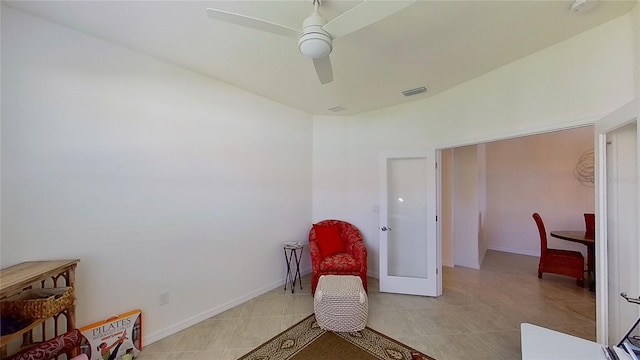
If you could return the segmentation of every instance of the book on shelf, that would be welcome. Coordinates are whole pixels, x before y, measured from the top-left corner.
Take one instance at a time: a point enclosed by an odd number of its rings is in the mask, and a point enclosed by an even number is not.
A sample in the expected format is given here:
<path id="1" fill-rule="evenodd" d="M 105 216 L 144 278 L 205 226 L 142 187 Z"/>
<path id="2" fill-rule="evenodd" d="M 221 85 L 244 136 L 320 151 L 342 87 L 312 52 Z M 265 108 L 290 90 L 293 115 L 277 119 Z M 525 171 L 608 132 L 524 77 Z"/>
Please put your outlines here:
<path id="1" fill-rule="evenodd" d="M 139 355 L 142 348 L 142 315 L 140 310 L 134 310 L 117 316 L 113 316 L 105 320 L 80 328 L 83 337 L 80 347 L 80 351 L 85 354 L 91 360 L 131 360 Z"/>

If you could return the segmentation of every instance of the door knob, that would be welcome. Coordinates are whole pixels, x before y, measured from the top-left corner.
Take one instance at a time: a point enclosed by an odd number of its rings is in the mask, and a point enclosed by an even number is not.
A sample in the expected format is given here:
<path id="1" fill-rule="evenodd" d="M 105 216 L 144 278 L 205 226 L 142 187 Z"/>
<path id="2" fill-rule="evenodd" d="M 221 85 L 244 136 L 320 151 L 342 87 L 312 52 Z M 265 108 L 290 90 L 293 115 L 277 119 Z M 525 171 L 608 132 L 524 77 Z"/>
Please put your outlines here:
<path id="1" fill-rule="evenodd" d="M 384 226 L 380 229 L 383 231 L 390 231 L 393 230 L 389 227 Z"/>

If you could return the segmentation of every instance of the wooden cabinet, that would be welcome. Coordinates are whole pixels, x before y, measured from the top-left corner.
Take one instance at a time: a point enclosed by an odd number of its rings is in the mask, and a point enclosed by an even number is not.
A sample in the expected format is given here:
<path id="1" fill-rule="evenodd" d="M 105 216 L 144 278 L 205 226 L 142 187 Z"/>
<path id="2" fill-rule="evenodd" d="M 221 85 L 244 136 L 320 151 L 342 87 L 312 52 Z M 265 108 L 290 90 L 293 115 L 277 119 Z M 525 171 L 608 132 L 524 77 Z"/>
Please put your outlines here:
<path id="1" fill-rule="evenodd" d="M 0 270 L 0 301 L 21 293 L 22 291 L 32 288 L 75 287 L 75 269 L 79 260 L 72 260 L 32 261 L 22 263 Z M 64 309 L 47 319 L 35 319 L 27 326 L 18 331 L 0 337 L 1 352 L 1 359 L 15 351 L 8 350 L 18 343 L 18 350 L 37 341 L 43 341 L 76 328 L 75 315 L 75 300 Z"/>

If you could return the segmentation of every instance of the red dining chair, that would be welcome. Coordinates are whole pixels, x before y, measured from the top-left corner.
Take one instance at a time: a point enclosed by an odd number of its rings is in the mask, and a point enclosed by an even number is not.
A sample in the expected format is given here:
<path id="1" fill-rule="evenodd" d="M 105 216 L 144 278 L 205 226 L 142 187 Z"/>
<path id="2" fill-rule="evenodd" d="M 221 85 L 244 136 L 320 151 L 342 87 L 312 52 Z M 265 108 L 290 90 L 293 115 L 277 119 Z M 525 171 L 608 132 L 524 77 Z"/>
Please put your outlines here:
<path id="1" fill-rule="evenodd" d="M 537 277 L 542 278 L 542 273 L 552 273 L 577 278 L 576 282 L 578 286 L 584 287 L 584 269 L 585 265 L 583 256 L 580 252 L 576 251 L 547 248 L 547 233 L 542 218 L 538 213 L 534 213 L 532 216 L 538 228 L 541 246 L 541 251 Z"/>
<path id="2" fill-rule="evenodd" d="M 595 238 L 595 214 L 591 213 L 584 213 L 585 225 L 586 230 L 585 233 L 585 237 L 587 238 L 591 238 L 591 239 Z"/>
<path id="3" fill-rule="evenodd" d="M 585 225 L 585 238 L 595 239 L 595 214 L 591 213 L 584 213 Z M 595 261 L 593 251 L 588 251 L 589 258 L 587 262 L 588 266 L 588 271 L 590 276 L 595 276 L 595 271 L 594 267 Z"/>

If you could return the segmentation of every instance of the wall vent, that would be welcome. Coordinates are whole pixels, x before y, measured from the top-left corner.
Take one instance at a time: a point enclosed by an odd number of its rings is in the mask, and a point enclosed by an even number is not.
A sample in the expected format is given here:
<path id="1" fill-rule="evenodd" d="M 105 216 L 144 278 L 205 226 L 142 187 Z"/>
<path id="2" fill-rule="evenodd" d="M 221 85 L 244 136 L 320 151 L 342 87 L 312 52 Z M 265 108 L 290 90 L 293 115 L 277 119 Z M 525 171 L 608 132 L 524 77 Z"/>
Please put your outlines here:
<path id="1" fill-rule="evenodd" d="M 424 87 L 419 87 L 413 89 L 402 91 L 402 94 L 405 96 L 411 96 L 426 92 L 428 88 Z"/>

